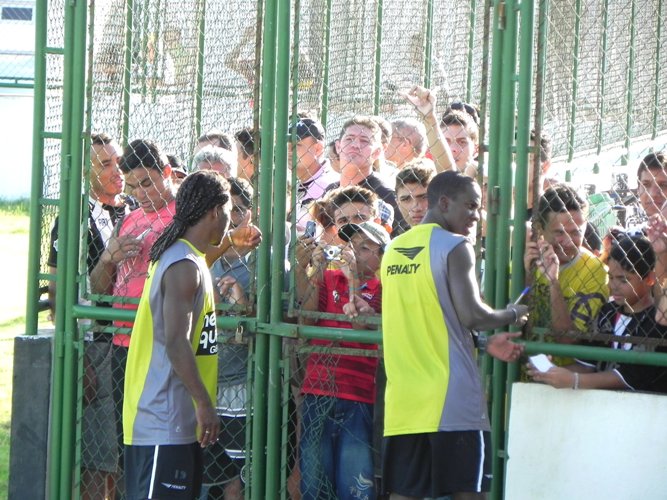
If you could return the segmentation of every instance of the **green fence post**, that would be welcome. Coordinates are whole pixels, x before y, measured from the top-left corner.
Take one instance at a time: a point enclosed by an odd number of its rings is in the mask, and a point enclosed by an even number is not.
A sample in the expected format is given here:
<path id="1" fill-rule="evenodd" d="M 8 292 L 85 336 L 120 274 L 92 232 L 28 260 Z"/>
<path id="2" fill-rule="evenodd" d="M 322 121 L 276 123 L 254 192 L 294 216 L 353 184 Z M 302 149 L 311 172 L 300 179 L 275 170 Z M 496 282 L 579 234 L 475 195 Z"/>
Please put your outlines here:
<path id="1" fill-rule="evenodd" d="M 324 58 L 322 97 L 322 104 L 321 122 L 326 127 L 327 123 L 329 103 L 329 74 L 330 52 L 330 35 L 332 0 L 327 0 L 326 5 L 325 23 Z"/>
<path id="2" fill-rule="evenodd" d="M 276 138 L 274 156 L 276 162 L 274 168 L 273 214 L 274 228 L 272 236 L 271 273 L 271 295 L 270 324 L 281 324 L 283 311 L 282 295 L 284 287 L 285 261 L 285 226 L 287 197 L 286 193 L 287 179 L 287 126 L 289 119 L 290 49 L 290 5 L 289 0 L 282 0 L 277 3 L 277 63 L 275 134 Z M 270 335 L 269 343 L 267 434 L 266 479 L 266 498 L 278 498 L 281 482 L 281 435 L 282 413 L 281 409 L 282 377 L 281 369 L 282 339 L 279 335 Z"/>
<path id="3" fill-rule="evenodd" d="M 381 95 L 381 68 L 382 46 L 383 24 L 383 0 L 377 0 L 376 22 L 375 41 L 374 79 L 374 93 L 373 112 L 375 115 L 379 114 Z"/>
<path id="4" fill-rule="evenodd" d="M 206 0 L 201 3 L 201 16 L 199 24 L 199 32 L 197 52 L 196 92 L 195 99 L 195 137 L 200 137 L 202 133 L 202 110 L 204 82 L 204 73 L 205 63 L 204 59 L 205 43 L 206 15 Z"/>
<path id="5" fill-rule="evenodd" d="M 661 58 L 664 41 L 662 38 L 662 33 L 664 21 L 663 14 L 663 0 L 658 0 L 656 22 L 656 44 L 654 80 L 654 95 L 652 117 L 652 127 L 651 138 L 656 139 L 658 132 L 658 120 L 660 115 L 659 108 L 660 96 L 662 87 L 661 82 L 662 69 Z"/>
<path id="6" fill-rule="evenodd" d="M 571 76 L 572 82 L 572 86 L 570 116 L 568 127 L 569 131 L 568 136 L 568 162 L 572 161 L 574 153 L 575 129 L 575 123 L 577 111 L 578 83 L 579 57 L 581 15 L 582 6 L 581 5 L 581 0 L 576 0 L 575 7 L 575 22 L 572 72 Z"/>
<path id="7" fill-rule="evenodd" d="M 86 60 L 87 6 L 86 2 L 78 2 L 69 8 L 73 21 L 70 25 L 71 30 L 66 38 L 66 44 L 71 44 L 73 49 L 65 52 L 65 67 L 69 66 L 67 59 L 69 53 L 71 70 L 69 85 L 65 81 L 63 98 L 64 104 L 63 109 L 71 108 L 70 121 L 63 123 L 63 130 L 69 129 L 67 143 L 63 142 L 69 150 L 70 166 L 70 181 L 68 194 L 69 203 L 67 230 L 69 243 L 66 255 L 66 265 L 62 268 L 71 270 L 66 275 L 65 297 L 65 331 L 63 386 L 63 411 L 61 461 L 60 498 L 65 499 L 71 495 L 76 422 L 76 416 L 78 373 L 78 360 L 76 346 L 78 331 L 76 320 L 73 315 L 73 306 L 78 303 L 79 292 L 77 279 L 78 273 L 73 271 L 79 269 L 79 251 L 82 199 L 82 169 L 83 155 L 82 151 L 85 110 L 85 100 L 81 98 L 85 93 Z"/>
<path id="8" fill-rule="evenodd" d="M 633 113 L 634 97 L 633 86 L 634 86 L 636 39 L 636 29 L 635 25 L 636 19 L 636 0 L 631 0 L 630 36 L 630 43 L 628 61 L 626 89 L 626 115 L 625 138 L 624 144 L 625 150 L 623 165 L 627 165 L 629 157 L 633 124 Z"/>
<path id="9" fill-rule="evenodd" d="M 131 83 L 133 58 L 132 54 L 133 36 L 134 31 L 133 27 L 134 17 L 134 0 L 126 0 L 126 15 L 125 36 L 124 59 L 123 88 L 122 96 L 123 102 L 122 131 L 122 142 L 123 146 L 129 143 L 129 135 L 130 103 L 132 91 Z"/>
<path id="10" fill-rule="evenodd" d="M 261 105 L 261 167 L 259 171 L 259 190 L 261 194 L 259 212 L 259 227 L 265 237 L 257 252 L 257 320 L 261 323 L 269 323 L 271 302 L 270 287 L 271 233 L 272 191 L 272 177 L 274 165 L 274 140 L 276 83 L 277 29 L 278 3 L 282 0 L 267 0 L 265 6 L 263 37 Z M 255 349 L 255 377 L 253 389 L 253 413 L 251 467 L 251 499 L 260 500 L 266 498 L 265 484 L 267 471 L 265 449 L 267 442 L 267 392 L 270 340 L 267 334 L 258 332 L 256 336 Z"/>
<path id="11" fill-rule="evenodd" d="M 600 84 L 598 114 L 600 118 L 598 122 L 596 138 L 596 154 L 600 155 L 603 143 L 604 128 L 603 128 L 606 109 L 606 88 L 608 65 L 607 48 L 608 50 L 608 4 L 609 0 L 604 0 L 602 8 L 602 17 L 601 21 L 602 25 L 601 53 L 600 55 L 601 61 Z"/>
<path id="12" fill-rule="evenodd" d="M 28 258 L 28 283 L 26 309 L 26 334 L 36 334 L 38 327 L 38 304 L 40 296 L 39 290 L 40 248 L 42 213 L 42 207 L 41 200 L 43 196 L 44 178 L 43 166 L 44 154 L 45 103 L 46 83 L 47 16 L 48 12 L 46 3 L 37 2 L 35 6 L 35 64 L 32 159 L 31 172 L 31 183 L 29 237 L 30 242 Z"/>
<path id="13" fill-rule="evenodd" d="M 474 52 L 476 29 L 476 12 L 478 1 L 476 0 L 470 0 L 469 28 L 466 67 L 466 102 L 471 103 L 473 99 L 472 92 L 472 82 L 474 58 Z"/>
<path id="14" fill-rule="evenodd" d="M 426 5 L 427 5 L 425 29 L 425 37 L 424 44 L 425 48 L 424 63 L 424 87 L 429 89 L 431 88 L 432 70 L 432 58 L 433 46 L 433 27 L 434 5 L 434 0 L 427 0 Z"/>

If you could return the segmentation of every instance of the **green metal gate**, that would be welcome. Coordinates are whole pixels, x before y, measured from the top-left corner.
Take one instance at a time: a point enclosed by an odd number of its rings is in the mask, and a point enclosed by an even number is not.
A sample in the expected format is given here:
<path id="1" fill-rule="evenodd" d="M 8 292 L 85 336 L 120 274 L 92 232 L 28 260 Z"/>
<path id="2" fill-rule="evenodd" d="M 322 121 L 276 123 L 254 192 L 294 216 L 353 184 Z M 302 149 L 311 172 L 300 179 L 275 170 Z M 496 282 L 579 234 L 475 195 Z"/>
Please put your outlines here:
<path id="1" fill-rule="evenodd" d="M 667 96 L 664 90 L 663 1 L 572 0 L 568 2 L 496 0 L 406 2 L 402 0 L 268 0 L 258 3 L 157 0 L 115 0 L 111 2 L 37 2 L 36 64 L 30 268 L 26 332 L 36 332 L 40 288 L 54 278 L 57 284 L 55 363 L 52 385 L 49 497 L 66 499 L 79 494 L 83 398 L 85 320 L 132 320 L 132 312 L 79 304 L 78 297 L 122 302 L 124 298 L 90 294 L 85 262 L 86 204 L 90 132 L 107 131 L 125 143 L 137 138 L 151 138 L 188 160 L 196 138 L 213 127 L 228 130 L 249 126 L 260 131 L 261 149 L 255 153 L 260 166 L 254 178 L 256 222 L 265 237 L 249 265 L 254 278 L 248 294 L 253 307 L 220 306 L 219 327 L 252 339 L 249 346 L 247 455 L 250 463 L 246 498 L 288 498 L 293 492 L 297 414 L 290 383 L 295 362 L 311 351 L 307 339 L 342 340 L 381 345 L 381 333 L 307 326 L 295 300 L 294 273 L 286 272 L 286 259 L 295 270 L 295 193 L 285 188 L 296 184 L 296 158 L 288 156 L 289 127 L 305 109 L 325 124 L 328 140 L 335 138 L 343 122 L 353 114 L 373 114 L 390 118 L 415 115 L 397 92 L 417 83 L 439 91 L 441 112 L 446 101 L 461 99 L 480 107 L 480 170 L 488 179 L 488 208 L 484 287 L 486 302 L 502 308 L 524 288 L 523 254 L 526 226 L 517 214 L 528 205 L 528 171 L 539 171 L 539 153 L 531 165 L 528 158 L 543 133 L 554 139 L 554 160 L 562 160 L 562 179 L 589 184 L 623 174 L 622 166 L 637 166 L 637 157 L 667 144 Z M 482 362 L 489 395 L 494 442 L 492 498 L 502 498 L 508 393 L 520 367 L 486 359 Z M 666 365 L 667 355 L 625 352 L 527 341 L 527 351 Z M 46 272 L 49 236 L 55 215 L 59 214 L 57 278 Z M 124 331 L 109 326 L 102 328 L 114 334 Z"/>

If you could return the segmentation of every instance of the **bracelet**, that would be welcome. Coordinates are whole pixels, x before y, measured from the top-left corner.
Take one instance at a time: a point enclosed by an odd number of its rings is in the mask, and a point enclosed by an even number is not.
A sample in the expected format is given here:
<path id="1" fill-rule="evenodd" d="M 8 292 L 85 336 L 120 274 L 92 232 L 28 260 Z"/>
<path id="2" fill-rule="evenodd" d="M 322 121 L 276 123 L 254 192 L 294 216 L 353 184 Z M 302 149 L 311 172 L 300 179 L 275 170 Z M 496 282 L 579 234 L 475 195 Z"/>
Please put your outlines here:
<path id="1" fill-rule="evenodd" d="M 574 382 L 572 388 L 573 390 L 577 390 L 579 387 L 579 374 L 578 372 L 574 372 Z"/>
<path id="2" fill-rule="evenodd" d="M 515 308 L 510 305 L 509 307 L 508 305 L 508 310 L 512 311 L 514 315 L 514 322 L 512 323 L 518 323 L 519 317 L 516 308 Z"/>
<path id="3" fill-rule="evenodd" d="M 233 247 L 235 246 L 231 232 L 227 232 L 226 235 L 229 241 L 231 247 Z"/>

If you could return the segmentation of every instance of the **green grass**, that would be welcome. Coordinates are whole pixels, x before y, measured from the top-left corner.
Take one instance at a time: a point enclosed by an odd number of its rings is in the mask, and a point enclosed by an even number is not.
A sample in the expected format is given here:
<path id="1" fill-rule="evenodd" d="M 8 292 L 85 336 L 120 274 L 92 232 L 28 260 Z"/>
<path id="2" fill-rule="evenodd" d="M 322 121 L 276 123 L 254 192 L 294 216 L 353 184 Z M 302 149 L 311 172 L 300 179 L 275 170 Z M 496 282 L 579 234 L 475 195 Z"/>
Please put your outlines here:
<path id="1" fill-rule="evenodd" d="M 25 332 L 25 318 L 27 282 L 28 228 L 29 227 L 28 204 L 26 200 L 13 202 L 0 200 L 0 261 L 5 263 L 2 275 L 5 286 L 0 288 L 0 302 L 3 306 L 0 310 L 0 498 L 6 498 L 8 490 L 9 450 L 10 438 L 12 385 L 13 355 L 14 337 Z M 39 320 L 46 320 L 45 314 Z"/>

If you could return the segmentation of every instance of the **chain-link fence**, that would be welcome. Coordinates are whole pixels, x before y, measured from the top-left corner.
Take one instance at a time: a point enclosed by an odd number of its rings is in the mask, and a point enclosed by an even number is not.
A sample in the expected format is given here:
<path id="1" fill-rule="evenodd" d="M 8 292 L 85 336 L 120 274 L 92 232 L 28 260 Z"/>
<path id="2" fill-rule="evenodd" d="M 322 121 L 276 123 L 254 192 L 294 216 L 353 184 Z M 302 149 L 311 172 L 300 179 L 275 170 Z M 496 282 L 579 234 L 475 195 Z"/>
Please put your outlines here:
<path id="1" fill-rule="evenodd" d="M 617 374 L 618 387 L 663 392 L 663 367 L 636 367 L 624 353 L 637 343 L 646 351 L 658 350 L 664 328 L 654 314 L 652 287 L 660 279 L 664 232 L 657 220 L 646 241 L 621 239 L 619 230 L 644 228 L 647 216 L 658 213 L 667 199 L 664 158 L 653 154 L 637 176 L 641 159 L 665 145 L 663 2 L 540 2 L 537 16 L 516 18 L 535 26 L 536 39 L 514 44 L 514 54 L 530 53 L 537 81 L 528 85 L 536 120 L 515 113 L 518 90 L 512 86 L 503 124 L 491 115 L 501 97 L 490 71 L 510 62 L 502 53 L 492 61 L 491 32 L 512 25 L 513 8 L 488 2 L 292 2 L 287 16 L 272 3 L 150 1 L 93 3 L 85 8 L 53 2 L 38 16 L 37 89 L 35 164 L 39 173 L 32 244 L 39 248 L 33 288 L 50 285 L 58 335 L 79 317 L 79 334 L 71 337 L 59 376 L 72 376 L 78 390 L 52 425 L 66 429 L 70 402 L 77 443 L 52 442 L 75 450 L 70 462 L 52 459 L 52 494 L 70 491 L 70 470 L 76 470 L 75 491 L 93 498 L 123 494 L 122 399 L 131 327 L 147 273 L 151 246 L 174 217 L 177 188 L 190 171 L 213 168 L 229 178 L 232 198 L 230 238 L 210 258 L 219 316 L 217 410 L 222 430 L 217 444 L 206 451 L 204 483 L 208 498 L 331 498 L 346 493 L 369 499 L 381 492 L 380 456 L 384 383 L 380 328 L 381 286 L 377 274 L 388 242 L 423 221 L 428 211 L 427 188 L 435 173 L 452 169 L 478 179 L 482 188 L 482 217 L 468 230 L 479 251 L 479 279 L 490 302 L 510 293 L 496 262 L 510 239 L 501 205 L 506 204 L 515 232 L 531 220 L 533 229 L 524 264 L 513 260 L 512 290 L 523 288 L 523 267 L 532 287 L 526 300 L 532 311 L 527 338 L 535 341 L 532 351 L 559 352 L 542 341 L 594 332 L 586 340 L 606 349 L 592 352 L 589 370 Z M 264 244 L 257 251 L 239 244 L 253 223 L 263 229 Z M 559 384 L 593 384 L 585 376 L 559 371 Z M 509 144 L 485 140 L 487 130 L 508 132 Z M 275 100 L 263 109 L 269 87 L 277 77 Z M 276 75 L 267 70 L 267 58 L 276 59 Z M 530 147 L 539 158 L 520 158 Z M 514 190 L 527 206 L 512 203 Z M 525 245 L 515 240 L 513 259 Z M 586 192 L 559 186 L 565 180 Z M 597 358 L 621 364 L 596 366 Z"/>

